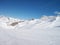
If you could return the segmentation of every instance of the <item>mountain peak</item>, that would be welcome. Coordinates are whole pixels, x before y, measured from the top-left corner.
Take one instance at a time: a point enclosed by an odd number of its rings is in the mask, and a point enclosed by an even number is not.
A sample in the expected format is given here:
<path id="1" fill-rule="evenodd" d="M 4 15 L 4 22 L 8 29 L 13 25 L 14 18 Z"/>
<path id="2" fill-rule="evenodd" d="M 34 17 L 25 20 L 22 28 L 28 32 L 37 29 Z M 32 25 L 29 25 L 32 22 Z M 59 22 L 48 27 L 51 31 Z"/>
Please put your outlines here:
<path id="1" fill-rule="evenodd" d="M 57 19 L 55 18 L 58 16 L 43 16 L 43 18 L 42 16 L 40 20 L 43 21 L 47 21 L 51 22 Z"/>

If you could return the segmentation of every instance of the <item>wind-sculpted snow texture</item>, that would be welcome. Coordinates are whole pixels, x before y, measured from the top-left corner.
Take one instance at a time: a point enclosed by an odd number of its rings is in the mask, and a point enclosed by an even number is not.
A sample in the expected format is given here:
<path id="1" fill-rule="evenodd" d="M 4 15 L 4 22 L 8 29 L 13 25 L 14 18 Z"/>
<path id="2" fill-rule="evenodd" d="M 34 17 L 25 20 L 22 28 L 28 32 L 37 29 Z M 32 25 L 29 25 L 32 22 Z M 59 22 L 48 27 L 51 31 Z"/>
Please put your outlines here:
<path id="1" fill-rule="evenodd" d="M 43 17 L 39 19 L 29 20 L 21 20 L 12 18 L 8 18 L 3 16 L 4 17 L 0 17 L 0 45 L 60 45 L 60 16 L 43 16 Z"/>

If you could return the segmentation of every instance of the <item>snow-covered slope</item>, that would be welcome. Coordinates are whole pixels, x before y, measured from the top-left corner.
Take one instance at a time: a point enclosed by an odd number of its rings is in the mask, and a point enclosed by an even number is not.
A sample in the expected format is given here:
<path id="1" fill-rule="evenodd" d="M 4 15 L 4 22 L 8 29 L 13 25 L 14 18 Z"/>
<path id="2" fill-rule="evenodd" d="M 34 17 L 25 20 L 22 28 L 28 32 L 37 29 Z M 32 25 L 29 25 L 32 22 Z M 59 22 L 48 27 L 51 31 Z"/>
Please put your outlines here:
<path id="1" fill-rule="evenodd" d="M 60 45 L 60 16 L 43 16 L 43 17 L 39 19 L 25 20 L 16 19 L 8 17 L 3 17 L 5 16 L 1 17 L 0 15 L 0 45 Z"/>

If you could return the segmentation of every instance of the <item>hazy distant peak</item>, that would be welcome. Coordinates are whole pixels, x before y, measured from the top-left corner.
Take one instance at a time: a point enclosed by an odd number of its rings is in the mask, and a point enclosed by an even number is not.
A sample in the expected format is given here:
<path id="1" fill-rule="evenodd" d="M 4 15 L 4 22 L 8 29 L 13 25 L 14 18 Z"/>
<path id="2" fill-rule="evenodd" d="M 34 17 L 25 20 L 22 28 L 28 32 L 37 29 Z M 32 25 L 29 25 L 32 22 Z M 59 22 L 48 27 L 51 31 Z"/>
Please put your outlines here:
<path id="1" fill-rule="evenodd" d="M 51 22 L 57 19 L 55 18 L 58 16 L 43 16 L 43 18 L 42 16 L 40 20 L 43 21 L 49 21 Z"/>

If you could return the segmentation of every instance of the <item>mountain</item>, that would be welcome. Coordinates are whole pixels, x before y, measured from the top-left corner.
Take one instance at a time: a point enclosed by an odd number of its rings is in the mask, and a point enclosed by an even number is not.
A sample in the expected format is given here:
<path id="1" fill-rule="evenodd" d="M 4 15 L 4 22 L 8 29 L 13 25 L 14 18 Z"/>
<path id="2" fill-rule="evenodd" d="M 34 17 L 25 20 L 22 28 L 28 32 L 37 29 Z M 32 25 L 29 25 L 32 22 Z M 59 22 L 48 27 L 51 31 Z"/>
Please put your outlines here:
<path id="1" fill-rule="evenodd" d="M 12 18 L 10 17 L 0 16 L 0 45 L 60 45 L 60 16 L 44 16 L 39 19 L 38 19 L 24 20 Z"/>
<path id="2" fill-rule="evenodd" d="M 11 28 L 9 27 L 14 28 L 12 27 L 16 25 L 21 21 L 23 20 L 21 20 L 9 17 L 1 16 L 0 17 L 0 27 L 5 28 Z"/>
<path id="3" fill-rule="evenodd" d="M 10 28 L 15 28 L 16 26 L 19 26 L 17 27 L 18 28 L 18 27 L 22 27 L 28 25 L 28 26 L 36 25 L 34 27 L 36 27 L 36 26 L 40 28 L 44 27 L 45 29 L 46 27 L 54 27 L 54 26 L 59 27 L 60 26 L 59 23 L 60 23 L 59 19 L 60 20 L 60 16 L 43 16 L 43 17 L 41 17 L 40 19 L 34 19 L 34 20 L 31 19 L 31 20 L 20 20 L 20 19 L 11 18 L 11 17 L 0 16 L 0 27 L 2 27 L 2 28 L 9 28 L 10 29 Z M 58 24 L 58 25 L 57 24 Z M 52 26 L 51 25 L 52 25 Z M 58 26 L 59 25 L 59 26 Z"/>

